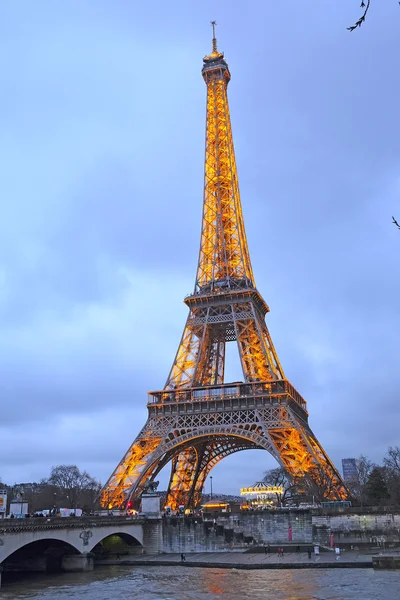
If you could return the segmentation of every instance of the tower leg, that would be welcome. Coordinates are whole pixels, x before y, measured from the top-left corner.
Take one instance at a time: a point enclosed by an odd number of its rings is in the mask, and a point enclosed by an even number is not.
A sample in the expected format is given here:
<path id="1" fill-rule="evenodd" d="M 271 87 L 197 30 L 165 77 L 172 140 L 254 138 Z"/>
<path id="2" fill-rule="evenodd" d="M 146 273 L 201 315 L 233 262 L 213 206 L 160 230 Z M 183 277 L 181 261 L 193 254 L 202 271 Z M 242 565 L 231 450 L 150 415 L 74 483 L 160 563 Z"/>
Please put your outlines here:
<path id="1" fill-rule="evenodd" d="M 189 497 L 197 469 L 198 461 L 198 457 L 197 448 L 192 446 L 182 450 L 172 458 L 171 473 L 166 503 L 173 510 L 178 510 L 179 506 L 183 506 L 187 507 L 189 503 Z"/>
<path id="2" fill-rule="evenodd" d="M 152 465 L 152 459 L 161 442 L 162 438 L 158 435 L 156 431 L 151 431 L 148 421 L 146 425 L 126 453 L 103 488 L 100 497 L 100 501 L 103 506 L 109 509 L 116 508 L 124 508 L 129 498 L 128 495 L 132 489 L 142 488 L 147 478 L 152 472 L 148 472 Z"/>
<path id="3" fill-rule="evenodd" d="M 348 492 L 333 464 L 318 442 L 311 430 L 295 422 L 296 427 L 290 427 L 269 429 L 268 433 L 279 455 L 279 459 L 282 465 L 294 479 L 301 478 L 308 487 L 323 490 L 324 497 L 333 500 L 340 500 L 348 497 Z"/>

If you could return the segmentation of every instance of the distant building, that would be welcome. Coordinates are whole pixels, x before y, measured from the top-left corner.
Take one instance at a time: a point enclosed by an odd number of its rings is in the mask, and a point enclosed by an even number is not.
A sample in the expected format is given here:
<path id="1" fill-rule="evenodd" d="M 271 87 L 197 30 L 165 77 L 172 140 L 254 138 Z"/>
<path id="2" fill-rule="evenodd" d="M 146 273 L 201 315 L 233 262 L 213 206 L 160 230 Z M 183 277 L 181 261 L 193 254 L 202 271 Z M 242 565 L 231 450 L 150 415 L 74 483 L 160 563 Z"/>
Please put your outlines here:
<path id="1" fill-rule="evenodd" d="M 345 483 L 351 483 L 356 480 L 358 475 L 357 471 L 356 458 L 346 458 L 342 460 L 342 464 L 343 478 Z"/>

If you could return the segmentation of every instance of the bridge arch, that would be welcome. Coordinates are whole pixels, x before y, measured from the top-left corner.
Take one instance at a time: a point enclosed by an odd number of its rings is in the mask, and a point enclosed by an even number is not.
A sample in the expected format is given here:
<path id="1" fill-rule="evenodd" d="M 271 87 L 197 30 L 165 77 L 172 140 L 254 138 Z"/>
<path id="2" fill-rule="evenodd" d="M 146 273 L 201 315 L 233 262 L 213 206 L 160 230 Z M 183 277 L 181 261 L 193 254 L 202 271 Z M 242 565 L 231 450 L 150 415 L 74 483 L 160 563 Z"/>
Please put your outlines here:
<path id="1" fill-rule="evenodd" d="M 133 534 L 118 530 L 117 530 L 102 536 L 100 540 L 91 543 L 89 547 L 89 551 L 94 553 L 98 557 L 107 558 L 107 555 L 140 554 L 143 552 L 143 544 Z"/>
<path id="2" fill-rule="evenodd" d="M 44 573 L 53 572 L 58 572 L 62 570 L 62 562 L 65 556 L 77 555 L 81 554 L 78 548 L 74 545 L 58 538 L 49 536 L 50 537 L 43 537 L 27 543 L 23 542 L 18 544 L 10 544 L 7 548 L 7 553 L 3 555 L 1 564 L 6 578 L 11 572 L 40 572 Z"/>
<path id="3" fill-rule="evenodd" d="M 125 531 L 125 527 L 121 527 L 121 525 L 109 526 L 102 528 L 94 528 L 88 529 L 86 538 L 87 544 L 84 548 L 84 552 L 91 552 L 95 547 L 106 539 L 115 536 L 120 537 L 128 546 L 143 548 L 143 526 L 140 524 L 136 524 L 134 520 L 127 522 L 129 532 Z"/>
<path id="4" fill-rule="evenodd" d="M 74 540 L 69 539 L 68 542 L 65 538 L 65 535 L 56 531 L 47 531 L 43 532 L 38 532 L 35 536 L 36 539 L 28 542 L 27 543 L 25 535 L 7 536 L 7 544 L 2 547 L 1 559 L 0 564 L 2 565 L 12 557 L 18 553 L 22 554 L 24 553 L 29 554 L 34 550 L 38 555 L 42 551 L 44 552 L 53 546 L 54 548 L 58 548 L 61 550 L 65 550 L 64 554 L 80 554 L 81 550 Z"/>
<path id="5" fill-rule="evenodd" d="M 34 523 L 23 522 L 20 528 L 15 529 L 10 527 L 6 528 L 0 536 L 0 565 L 13 553 L 33 542 L 40 542 L 44 540 L 49 540 L 55 544 L 64 543 L 73 548 L 75 552 L 84 555 L 88 553 L 100 542 L 110 536 L 121 536 L 131 548 L 136 547 L 142 549 L 144 542 L 143 522 L 129 519 L 114 523 L 109 520 L 103 523 L 101 520 L 94 522 L 83 519 L 70 522 L 65 518 L 65 527 L 56 528 L 44 528 L 36 527 Z"/>

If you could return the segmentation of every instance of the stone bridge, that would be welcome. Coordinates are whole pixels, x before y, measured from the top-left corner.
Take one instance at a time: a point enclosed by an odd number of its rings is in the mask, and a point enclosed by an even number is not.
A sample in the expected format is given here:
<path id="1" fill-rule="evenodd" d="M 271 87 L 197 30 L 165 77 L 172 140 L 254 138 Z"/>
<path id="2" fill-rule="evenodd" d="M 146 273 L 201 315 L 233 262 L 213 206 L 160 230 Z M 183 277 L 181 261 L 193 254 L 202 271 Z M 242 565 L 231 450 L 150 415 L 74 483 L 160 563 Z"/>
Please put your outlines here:
<path id="1" fill-rule="evenodd" d="M 129 553 L 143 553 L 154 554 L 160 552 L 162 547 L 162 529 L 161 520 L 156 518 L 114 517 L 68 517 L 64 518 L 40 518 L 4 520 L 0 521 L 0 579 L 2 570 L 22 570 L 45 571 L 53 570 L 72 571 L 84 571 L 93 569 L 94 550 L 108 538 L 115 535 L 122 540 L 129 549 Z M 55 564 L 58 560 L 58 570 Z"/>

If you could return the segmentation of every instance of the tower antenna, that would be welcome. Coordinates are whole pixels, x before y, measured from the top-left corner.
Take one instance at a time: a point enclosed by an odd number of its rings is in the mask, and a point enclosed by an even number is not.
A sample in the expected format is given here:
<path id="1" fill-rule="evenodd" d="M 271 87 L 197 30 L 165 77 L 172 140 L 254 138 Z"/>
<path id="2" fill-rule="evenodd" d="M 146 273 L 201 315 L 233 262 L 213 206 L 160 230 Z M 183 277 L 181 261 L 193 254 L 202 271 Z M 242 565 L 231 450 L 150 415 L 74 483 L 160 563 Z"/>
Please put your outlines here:
<path id="1" fill-rule="evenodd" d="M 217 53 L 218 52 L 217 47 L 217 41 L 215 33 L 215 28 L 217 24 L 217 22 L 215 21 L 211 21 L 211 23 L 213 30 L 212 49 L 213 53 Z"/>

